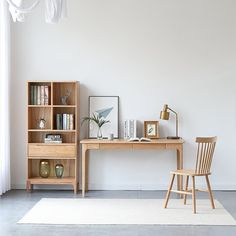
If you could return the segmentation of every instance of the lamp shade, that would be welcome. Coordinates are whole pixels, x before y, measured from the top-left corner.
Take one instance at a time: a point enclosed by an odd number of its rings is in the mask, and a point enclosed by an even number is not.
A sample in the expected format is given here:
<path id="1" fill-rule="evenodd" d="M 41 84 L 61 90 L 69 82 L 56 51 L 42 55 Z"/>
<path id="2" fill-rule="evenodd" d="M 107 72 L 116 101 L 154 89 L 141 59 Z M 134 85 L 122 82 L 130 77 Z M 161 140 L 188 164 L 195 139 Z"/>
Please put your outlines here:
<path id="1" fill-rule="evenodd" d="M 169 112 L 167 111 L 168 107 L 168 106 L 169 105 L 165 104 L 162 111 L 161 111 L 160 115 L 160 119 L 165 120 L 169 120 Z"/>
<path id="2" fill-rule="evenodd" d="M 160 114 L 160 119 L 165 120 L 169 120 L 169 112 L 165 111 L 161 111 Z"/>

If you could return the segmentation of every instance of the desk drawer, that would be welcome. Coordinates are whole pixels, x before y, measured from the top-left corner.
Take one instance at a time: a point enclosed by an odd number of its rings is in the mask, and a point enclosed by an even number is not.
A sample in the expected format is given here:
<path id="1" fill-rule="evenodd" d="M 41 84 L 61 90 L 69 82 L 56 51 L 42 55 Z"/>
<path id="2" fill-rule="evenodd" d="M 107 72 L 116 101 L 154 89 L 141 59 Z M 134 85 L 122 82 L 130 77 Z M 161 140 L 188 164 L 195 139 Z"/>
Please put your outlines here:
<path id="1" fill-rule="evenodd" d="M 142 143 L 141 142 L 133 144 L 133 149 L 166 149 L 166 144 L 160 143 L 161 144 L 151 143 Z"/>
<path id="2" fill-rule="evenodd" d="M 132 149 L 133 145 L 131 143 L 129 144 L 125 143 L 125 144 L 120 143 L 116 143 L 114 142 L 113 144 L 109 144 L 101 143 L 100 145 L 100 149 Z"/>
<path id="3" fill-rule="evenodd" d="M 63 157 L 67 157 L 76 156 L 76 146 L 74 145 L 56 145 L 34 144 L 29 144 L 28 147 L 28 156 L 44 156 Z"/>

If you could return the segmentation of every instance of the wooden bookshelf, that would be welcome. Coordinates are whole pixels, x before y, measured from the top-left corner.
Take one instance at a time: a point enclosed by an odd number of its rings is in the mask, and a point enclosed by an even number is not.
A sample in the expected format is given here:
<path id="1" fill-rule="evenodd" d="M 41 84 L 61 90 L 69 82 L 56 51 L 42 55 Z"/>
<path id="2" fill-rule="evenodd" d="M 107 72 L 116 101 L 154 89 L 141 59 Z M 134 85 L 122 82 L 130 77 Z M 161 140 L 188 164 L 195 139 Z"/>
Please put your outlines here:
<path id="1" fill-rule="evenodd" d="M 27 181 L 26 183 L 27 191 L 31 191 L 34 185 L 48 184 L 63 185 L 72 185 L 75 194 L 77 193 L 78 185 L 78 170 L 77 170 L 79 126 L 79 82 L 75 81 L 28 81 L 27 84 L 27 159 Z M 58 129 L 57 124 L 57 114 L 73 114 L 73 120 L 72 118 L 70 129 Z M 50 171 L 49 177 L 45 178 L 40 177 L 39 171 L 40 165 L 40 160 L 45 160 L 45 159 L 49 161 Z M 60 134 L 62 138 L 62 143 L 45 143 L 45 137 L 49 134 Z M 54 169 L 56 164 L 62 164 L 64 168 L 63 178 L 57 178 Z M 48 91 L 48 100 L 44 97 L 39 101 L 40 96 L 36 98 L 36 91 L 39 87 Z M 67 100 L 67 104 L 62 104 L 61 97 L 68 93 L 69 90 L 69 96 Z M 42 117 L 45 121 L 45 128 L 39 128 L 39 122 Z"/>

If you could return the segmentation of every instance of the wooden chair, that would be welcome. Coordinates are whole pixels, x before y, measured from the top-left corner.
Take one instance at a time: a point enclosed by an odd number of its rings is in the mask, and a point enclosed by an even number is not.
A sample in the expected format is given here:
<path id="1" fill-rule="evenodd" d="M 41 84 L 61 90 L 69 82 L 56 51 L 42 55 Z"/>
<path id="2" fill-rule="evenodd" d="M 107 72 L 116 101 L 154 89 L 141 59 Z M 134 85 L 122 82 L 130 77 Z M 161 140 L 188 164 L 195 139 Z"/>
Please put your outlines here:
<path id="1" fill-rule="evenodd" d="M 171 172 L 172 176 L 169 188 L 166 197 L 164 205 L 164 208 L 167 208 L 168 203 L 171 191 L 177 193 L 185 195 L 184 196 L 184 204 L 186 204 L 187 196 L 188 195 L 192 195 L 193 207 L 193 213 L 196 213 L 196 198 L 195 191 L 201 191 L 208 192 L 210 197 L 211 205 L 213 209 L 215 208 L 212 191 L 211 188 L 209 179 L 209 175 L 211 174 L 210 170 L 213 156 L 216 143 L 217 137 L 197 137 L 196 140 L 197 145 L 198 143 L 197 156 L 195 170 L 187 170 L 183 169 L 174 171 Z M 183 191 L 172 190 L 173 183 L 176 175 L 179 176 L 186 176 L 186 183 L 185 190 Z M 207 190 L 205 190 L 195 189 L 195 177 L 198 176 L 205 176 L 207 185 Z M 188 188 L 189 177 L 193 178 L 192 179 L 192 188 L 190 191 Z"/>

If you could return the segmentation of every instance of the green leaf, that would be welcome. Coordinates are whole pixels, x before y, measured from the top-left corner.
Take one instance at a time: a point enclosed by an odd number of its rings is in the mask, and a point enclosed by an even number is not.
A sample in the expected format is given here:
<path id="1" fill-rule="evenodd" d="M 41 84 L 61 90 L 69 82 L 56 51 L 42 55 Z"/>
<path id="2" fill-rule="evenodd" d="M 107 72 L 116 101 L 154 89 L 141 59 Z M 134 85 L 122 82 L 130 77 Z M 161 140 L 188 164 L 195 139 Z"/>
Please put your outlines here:
<path id="1" fill-rule="evenodd" d="M 98 127 L 101 127 L 105 124 L 111 122 L 108 120 L 104 120 L 103 118 L 99 118 L 99 116 L 93 113 L 91 117 L 83 117 L 82 119 L 81 126 L 82 126 L 84 122 L 95 122 L 93 123 L 97 124 Z"/>

